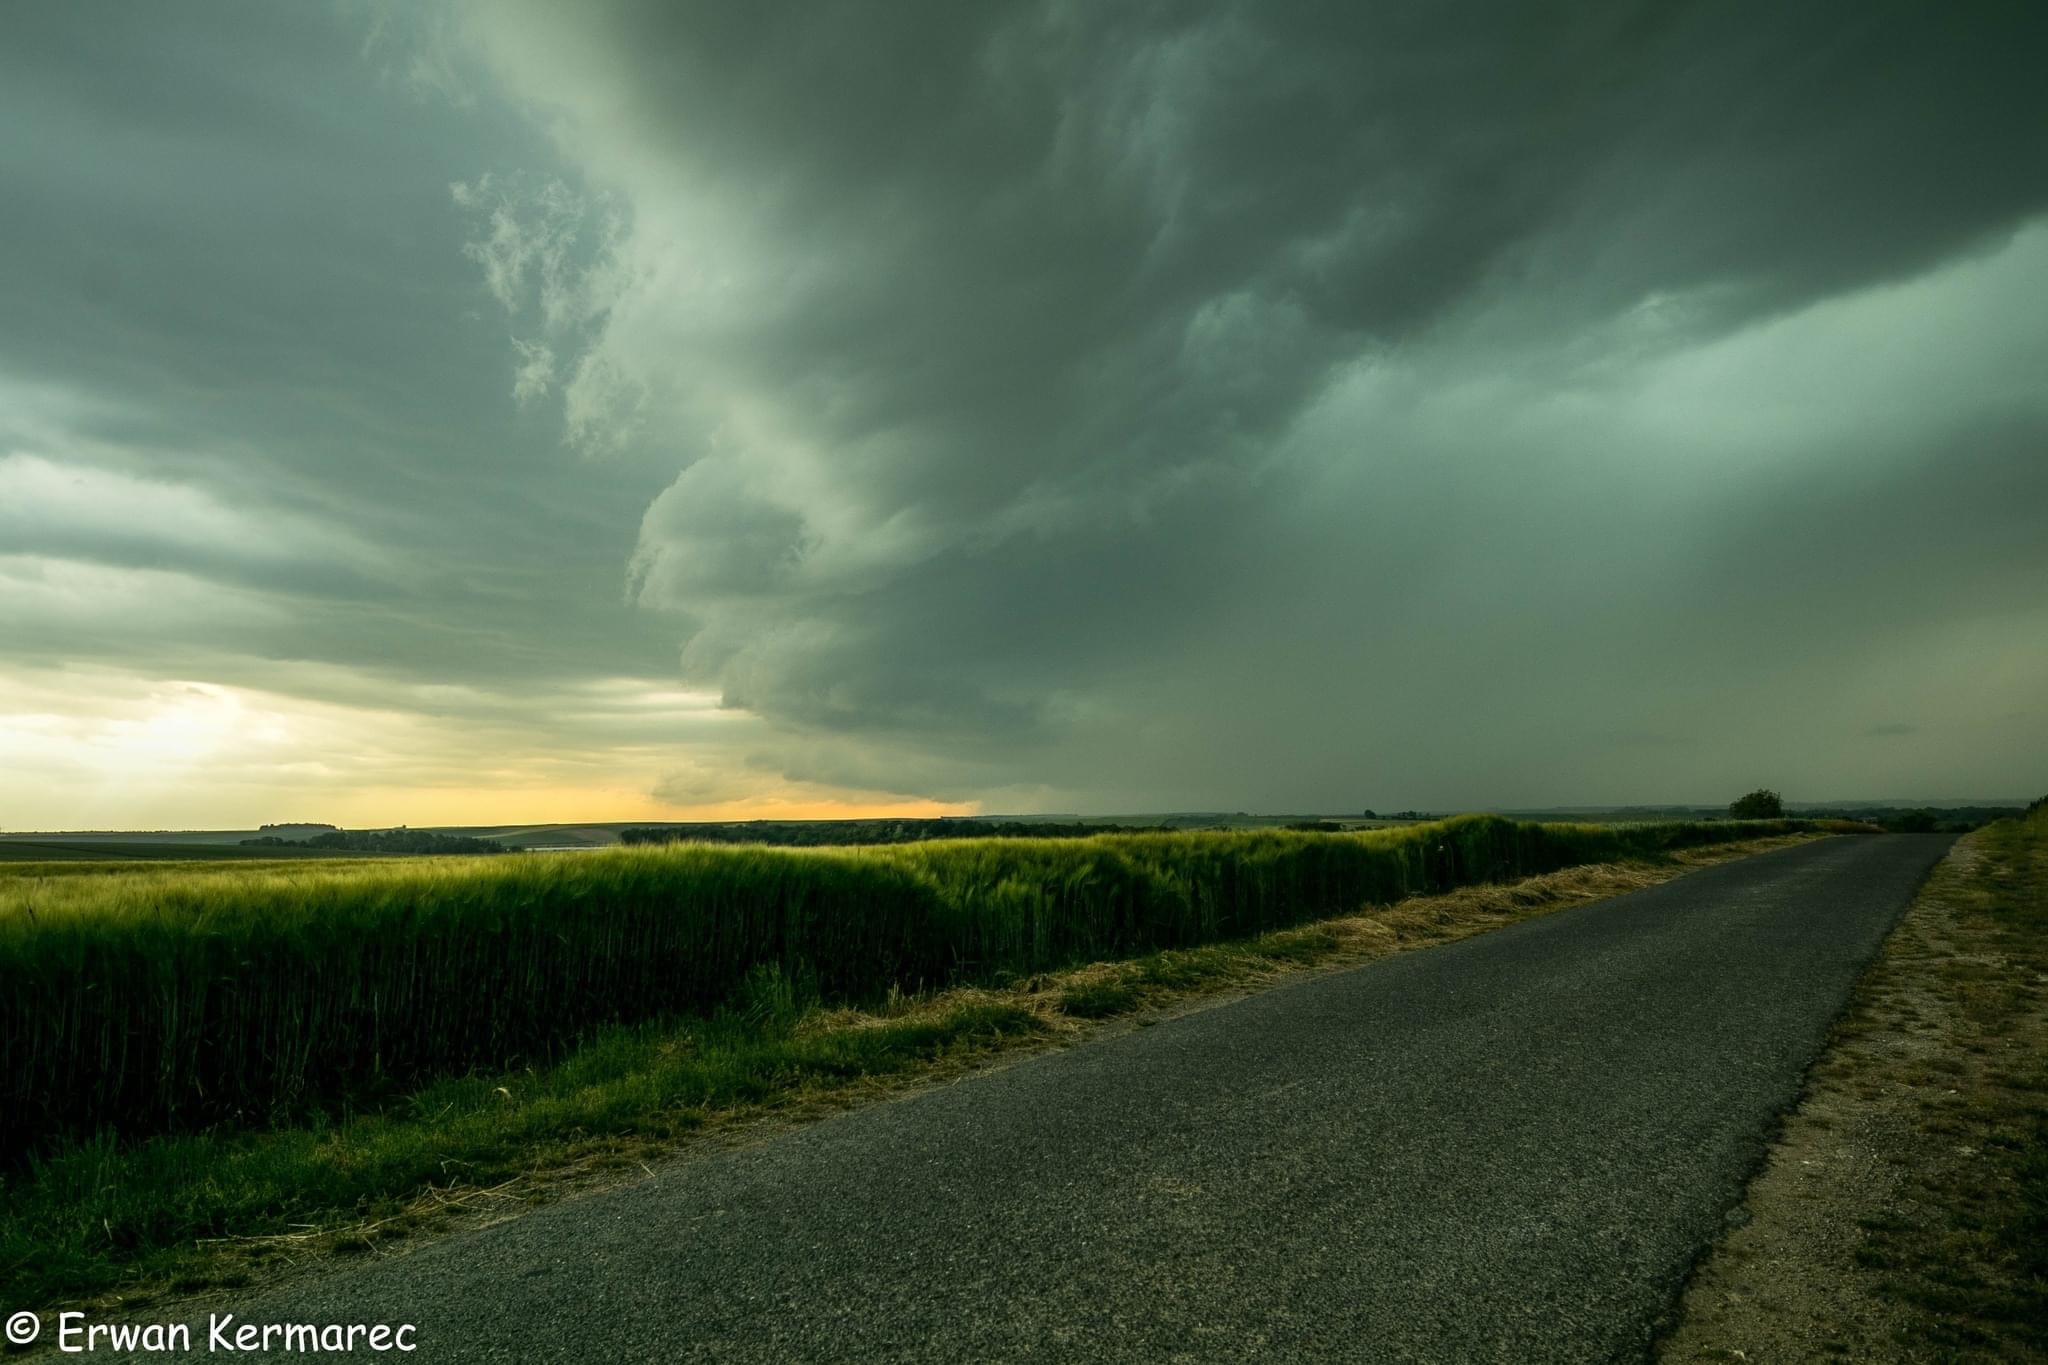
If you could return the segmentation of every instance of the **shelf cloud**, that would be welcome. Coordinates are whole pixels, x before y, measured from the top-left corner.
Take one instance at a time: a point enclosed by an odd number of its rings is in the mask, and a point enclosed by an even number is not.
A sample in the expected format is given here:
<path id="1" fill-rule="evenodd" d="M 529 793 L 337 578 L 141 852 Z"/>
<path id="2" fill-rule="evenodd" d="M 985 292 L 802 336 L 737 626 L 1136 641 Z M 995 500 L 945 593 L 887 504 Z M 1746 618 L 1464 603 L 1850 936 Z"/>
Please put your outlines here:
<path id="1" fill-rule="evenodd" d="M 604 780 L 643 809 L 689 810 L 754 800 L 837 809 L 1286 810 L 1718 799 L 1766 781 L 1794 796 L 2018 794 L 2040 783 L 2018 756 L 2048 746 L 2035 698 L 2048 667 L 2048 404 L 2034 371 L 2048 347 L 2048 121 L 2034 88 L 2048 20 L 2013 5 L 1126 5 L 493 3 L 308 12 L 204 10 L 178 36 L 41 14 L 1 61 L 0 107 L 40 136 L 0 149 L 10 185 L 0 391 L 39 394 L 0 419 L 1 554 L 220 580 L 269 614 L 188 627 L 180 653 L 212 686 L 271 686 L 279 659 L 382 678 L 400 708 L 419 685 L 563 699 L 607 677 L 657 678 L 725 708 L 746 739 L 654 724 L 605 750 Z M 162 646 L 114 631 L 90 645 L 42 620 L 0 660 L 164 674 Z M 520 745 L 560 750 L 543 706 Z"/>

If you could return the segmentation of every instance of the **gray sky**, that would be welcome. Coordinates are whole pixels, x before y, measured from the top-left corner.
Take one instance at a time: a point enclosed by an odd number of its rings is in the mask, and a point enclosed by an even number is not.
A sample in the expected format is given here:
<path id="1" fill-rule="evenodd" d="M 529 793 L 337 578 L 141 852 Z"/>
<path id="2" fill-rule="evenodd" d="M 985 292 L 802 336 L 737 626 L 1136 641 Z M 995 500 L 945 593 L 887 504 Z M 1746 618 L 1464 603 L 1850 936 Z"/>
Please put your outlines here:
<path id="1" fill-rule="evenodd" d="M 186 826 L 303 818 L 362 824 L 922 810 L 1348 809 L 1722 800 L 1762 783 L 1798 798 L 2027 794 L 2048 784 L 2048 103 L 2039 95 L 2048 16 L 2027 4 L 817 4 L 521 3 L 25 5 L 10 11 L 0 82 L 0 827 Z"/>

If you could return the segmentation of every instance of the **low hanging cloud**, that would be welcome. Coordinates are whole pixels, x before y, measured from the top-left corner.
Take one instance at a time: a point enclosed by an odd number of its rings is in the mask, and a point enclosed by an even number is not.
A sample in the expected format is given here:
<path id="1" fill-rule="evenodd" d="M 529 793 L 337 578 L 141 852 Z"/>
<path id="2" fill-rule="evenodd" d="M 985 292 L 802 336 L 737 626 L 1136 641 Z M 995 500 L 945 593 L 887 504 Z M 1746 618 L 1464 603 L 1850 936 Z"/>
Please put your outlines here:
<path id="1" fill-rule="evenodd" d="M 374 552 L 347 532 L 268 507 L 234 506 L 203 487 L 18 452 L 0 455 L 0 545 L 11 551 L 100 563 L 172 568 L 243 583 L 288 581 L 311 587 L 324 578 L 331 586 L 359 584 L 374 567 Z"/>

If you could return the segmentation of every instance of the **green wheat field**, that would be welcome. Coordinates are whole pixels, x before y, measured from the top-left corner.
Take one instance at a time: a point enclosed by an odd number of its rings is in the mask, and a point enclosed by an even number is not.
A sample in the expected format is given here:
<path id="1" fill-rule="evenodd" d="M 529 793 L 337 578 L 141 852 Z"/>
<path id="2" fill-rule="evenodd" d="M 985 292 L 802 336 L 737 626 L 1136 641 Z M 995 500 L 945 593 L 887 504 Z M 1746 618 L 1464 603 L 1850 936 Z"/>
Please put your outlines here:
<path id="1" fill-rule="evenodd" d="M 487 859 L 111 868 L 96 876 L 41 875 L 29 864 L 0 872 L 0 1050 L 9 1059 L 0 1080 L 8 1156 L 97 1133 L 128 1137 L 225 1125 L 270 1124 L 364 1104 L 439 1076 L 550 1060 L 603 1027 L 712 1010 L 765 967 L 827 1001 L 857 1001 L 1252 935 L 1370 904 L 1573 866 L 1803 828 L 1798 821 L 1616 826 L 1533 824 L 1479 815 L 1418 826 L 1350 833 L 1238 832 L 1114 835 L 1068 840 L 971 840 L 859 849 L 687 846 Z"/>

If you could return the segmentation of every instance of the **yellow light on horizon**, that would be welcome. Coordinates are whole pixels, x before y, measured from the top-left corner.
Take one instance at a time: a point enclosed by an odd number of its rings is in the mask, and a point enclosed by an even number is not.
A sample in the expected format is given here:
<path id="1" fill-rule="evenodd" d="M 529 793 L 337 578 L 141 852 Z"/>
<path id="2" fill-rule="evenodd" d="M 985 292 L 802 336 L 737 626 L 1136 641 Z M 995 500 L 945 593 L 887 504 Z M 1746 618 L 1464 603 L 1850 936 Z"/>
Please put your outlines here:
<path id="1" fill-rule="evenodd" d="M 0 829 L 238 829 L 281 820 L 322 820 L 353 827 L 648 823 L 696 820 L 923 818 L 976 813 L 978 805 L 833 789 L 762 774 L 693 724 L 692 717 L 710 720 L 720 735 L 758 721 L 743 711 L 719 709 L 716 697 L 638 680 L 617 680 L 557 697 L 520 698 L 530 713 L 575 720 L 578 702 L 601 694 L 612 706 L 563 735 L 506 721 L 501 715 L 478 718 L 355 704 L 205 681 L 150 679 L 123 672 L 59 669 L 0 680 L 0 768 L 15 779 L 0 790 Z M 686 749 L 707 778 L 685 803 L 653 796 L 662 772 Z M 678 742 L 653 742 L 628 713 L 688 727 Z"/>

